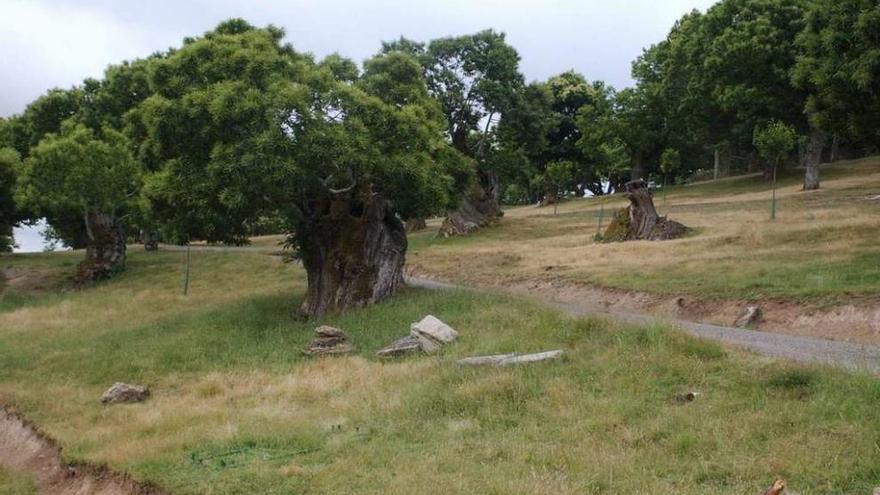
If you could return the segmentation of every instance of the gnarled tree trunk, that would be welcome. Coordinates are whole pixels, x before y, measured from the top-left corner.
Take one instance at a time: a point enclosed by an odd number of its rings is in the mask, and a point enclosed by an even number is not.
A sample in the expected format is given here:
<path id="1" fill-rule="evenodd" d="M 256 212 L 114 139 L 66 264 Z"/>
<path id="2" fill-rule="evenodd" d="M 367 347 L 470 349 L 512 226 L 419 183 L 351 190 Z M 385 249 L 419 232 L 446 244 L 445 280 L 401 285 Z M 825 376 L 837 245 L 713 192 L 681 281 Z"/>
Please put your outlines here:
<path id="1" fill-rule="evenodd" d="M 426 221 L 423 217 L 414 217 L 406 220 L 405 225 L 405 229 L 407 233 L 415 232 L 423 230 L 427 228 Z"/>
<path id="2" fill-rule="evenodd" d="M 687 233 L 687 228 L 679 223 L 658 215 L 653 203 L 653 195 L 643 180 L 637 180 L 626 183 L 624 187 L 626 196 L 630 201 L 630 205 L 626 208 L 618 211 L 603 236 L 603 241 L 612 242 L 634 240 L 664 240 L 678 238 Z"/>
<path id="3" fill-rule="evenodd" d="M 827 135 L 824 131 L 817 129 L 812 129 L 805 151 L 804 162 L 805 173 L 804 190 L 814 190 L 819 188 L 820 182 L 820 172 L 819 167 L 827 139 Z"/>
<path id="4" fill-rule="evenodd" d="M 403 223 L 393 212 L 387 200 L 369 191 L 324 200 L 316 206 L 316 215 L 303 222 L 296 233 L 299 238 L 303 264 L 307 272 L 308 290 L 299 310 L 303 315 L 312 317 L 333 311 L 372 304 L 392 295 L 404 286 L 403 269 L 407 244 L 406 233 Z"/>
<path id="5" fill-rule="evenodd" d="M 124 269 L 126 258 L 126 239 L 124 227 L 113 215 L 101 213 L 86 213 L 84 217 L 87 234 L 86 259 L 78 265 L 78 276 L 80 280 L 93 281 L 107 278 Z"/>
<path id="6" fill-rule="evenodd" d="M 474 185 L 462 199 L 457 209 L 449 212 L 440 229 L 439 235 L 446 237 L 470 234 L 473 230 L 490 225 L 498 221 L 503 215 L 498 199 L 498 178 L 493 174 L 480 173 L 478 183 Z"/>

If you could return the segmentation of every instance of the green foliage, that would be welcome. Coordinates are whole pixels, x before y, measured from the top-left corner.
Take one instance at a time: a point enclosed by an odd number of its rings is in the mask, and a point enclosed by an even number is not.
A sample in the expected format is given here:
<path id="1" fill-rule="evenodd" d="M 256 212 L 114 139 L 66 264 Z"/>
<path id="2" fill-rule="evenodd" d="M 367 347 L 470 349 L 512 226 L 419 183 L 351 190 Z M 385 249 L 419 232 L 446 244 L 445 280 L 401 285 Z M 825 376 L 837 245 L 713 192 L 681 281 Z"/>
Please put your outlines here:
<path id="1" fill-rule="evenodd" d="M 793 127 L 782 122 L 774 121 L 762 127 L 756 127 L 754 131 L 754 145 L 764 159 L 773 164 L 779 165 L 782 161 L 794 147 L 798 139 L 797 134 Z"/>
<path id="2" fill-rule="evenodd" d="M 825 130 L 868 140 L 875 146 L 880 145 L 880 137 L 877 130 L 880 126 L 880 44 L 880 5 L 873 1 L 859 0 L 817 0 L 812 2 L 806 18 L 806 27 L 797 39 L 802 52 L 794 71 L 793 78 L 796 85 L 808 92 L 807 111 L 814 124 Z"/>
<path id="3" fill-rule="evenodd" d="M 81 219 L 83 215 L 90 213 L 101 213 L 119 216 L 126 213 L 133 206 L 132 199 L 141 185 L 138 165 L 131 155 L 126 138 L 119 132 L 106 128 L 99 135 L 83 125 L 68 121 L 63 125 L 60 134 L 49 134 L 40 141 L 22 167 L 17 197 L 21 204 L 39 216 L 46 217 L 51 225 L 55 218 L 75 214 Z"/>
<path id="4" fill-rule="evenodd" d="M 18 152 L 8 147 L 0 147 L 0 252 L 10 252 L 15 244 L 12 235 L 12 227 L 21 220 L 19 210 L 13 198 L 16 187 L 17 176 L 20 165 L 20 158 Z"/>
<path id="5" fill-rule="evenodd" d="M 678 150 L 666 148 L 661 155 L 660 168 L 664 175 L 669 175 L 674 174 L 681 168 L 681 157 Z"/>
<path id="6" fill-rule="evenodd" d="M 298 239 L 303 239 L 303 226 L 326 212 L 319 206 L 332 201 L 366 202 L 377 191 L 393 202 L 394 211 L 404 217 L 426 215 L 453 203 L 453 197 L 468 179 L 467 163 L 444 142 L 442 113 L 428 95 L 421 70 L 410 54 L 384 53 L 367 62 L 362 76 L 352 84 L 346 81 L 355 75 L 349 62 L 333 56 L 320 64 L 280 42 L 283 34 L 274 28 L 257 28 L 238 21 L 231 21 L 151 63 L 151 83 L 155 91 L 130 117 L 131 127 L 143 130 L 144 138 L 138 148 L 139 156 L 155 171 L 147 180 L 148 216 L 162 220 L 167 238 L 182 241 L 198 238 L 210 241 L 245 242 L 249 224 L 255 218 L 280 213 L 287 221 L 287 229 L 299 230 Z"/>

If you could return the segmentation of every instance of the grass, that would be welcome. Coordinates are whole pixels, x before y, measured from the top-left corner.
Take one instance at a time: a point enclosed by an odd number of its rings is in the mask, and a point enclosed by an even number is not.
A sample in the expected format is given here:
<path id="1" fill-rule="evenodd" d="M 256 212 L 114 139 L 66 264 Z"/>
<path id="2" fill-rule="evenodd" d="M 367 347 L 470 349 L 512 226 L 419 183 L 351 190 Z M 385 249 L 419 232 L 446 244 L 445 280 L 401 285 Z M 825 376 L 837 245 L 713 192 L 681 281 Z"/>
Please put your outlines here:
<path id="1" fill-rule="evenodd" d="M 823 166 L 823 189 L 813 192 L 802 192 L 800 171 L 792 170 L 782 175 L 779 184 L 779 205 L 777 221 L 769 221 L 769 185 L 756 175 L 671 188 L 665 203 L 660 195 L 654 199 L 660 213 L 696 229 L 695 234 L 675 241 L 600 244 L 594 240 L 601 210 L 606 227 L 615 209 L 626 206 L 626 200 L 619 196 L 565 201 L 556 216 L 550 208 L 521 207 L 508 210 L 500 225 L 465 239 L 439 239 L 431 229 L 413 236 L 409 260 L 411 267 L 451 280 L 488 285 L 503 285 L 525 281 L 561 281 L 662 294 L 678 294 L 717 299 L 748 299 L 778 298 L 829 305 L 850 301 L 855 297 L 877 299 L 880 289 L 880 221 L 880 200 L 865 199 L 880 194 L 880 157 Z"/>
<path id="2" fill-rule="evenodd" d="M 305 287 L 301 270 L 264 254 L 194 252 L 190 293 L 184 298 L 179 287 L 184 253 L 132 251 L 128 270 L 116 280 L 77 291 L 28 297 L 7 305 L 10 288 L 0 298 L 0 402 L 11 403 L 63 444 L 68 459 L 105 463 L 181 494 L 262 493 L 665 493 L 688 494 L 755 493 L 780 475 L 799 493 L 869 493 L 880 479 L 880 382 L 876 378 L 772 361 L 685 336 L 667 327 L 618 326 L 602 320 L 574 319 L 524 300 L 496 294 L 409 291 L 384 304 L 310 323 L 294 320 L 290 314 Z M 433 313 L 460 331 L 461 339 L 439 355 L 382 362 L 372 356 L 376 348 L 408 332 L 409 323 Z M 454 360 L 475 354 L 556 349 L 566 351 L 562 361 L 509 369 L 463 369 Z M 345 328 L 358 348 L 355 355 L 326 359 L 306 357 L 301 351 L 320 322 Z M 140 405 L 102 406 L 97 398 L 114 381 L 145 383 L 153 389 L 153 398 Z M 4 266 L 55 267 L 58 255 L 3 256 Z M 691 389 L 702 393 L 695 402 L 679 405 L 672 398 Z M 0 491 L 24 481 L 0 472 Z"/>
<path id="3" fill-rule="evenodd" d="M 38 492 L 35 486 L 29 477 L 21 474 L 10 472 L 0 468 L 0 495 L 36 495 Z"/>

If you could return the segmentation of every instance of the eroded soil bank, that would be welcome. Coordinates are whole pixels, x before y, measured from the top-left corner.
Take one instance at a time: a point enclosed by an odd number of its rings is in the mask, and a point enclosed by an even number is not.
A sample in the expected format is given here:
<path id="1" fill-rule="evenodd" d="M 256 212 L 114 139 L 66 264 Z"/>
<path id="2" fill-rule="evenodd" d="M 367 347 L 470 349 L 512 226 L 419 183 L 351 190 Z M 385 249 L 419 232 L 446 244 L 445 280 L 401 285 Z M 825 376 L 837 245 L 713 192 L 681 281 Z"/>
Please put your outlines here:
<path id="1" fill-rule="evenodd" d="M 507 281 L 496 284 L 478 284 L 484 288 L 499 289 L 548 301 L 578 304 L 599 312 L 610 313 L 630 313 L 649 314 L 656 317 L 685 320 L 730 327 L 748 305 L 756 304 L 761 307 L 762 318 L 752 329 L 763 331 L 865 344 L 880 345 L 880 303 L 874 299 L 854 300 L 849 304 L 829 306 L 772 298 L 758 301 L 711 299 L 703 299 L 688 295 L 658 294 L 574 283 L 561 280 L 546 281 L 534 280 Z M 437 276 L 418 266 L 407 267 L 407 275 L 436 280 L 458 282 Z"/>
<path id="2" fill-rule="evenodd" d="M 126 474 L 117 472 L 105 467 L 86 464 L 71 465 L 64 462 L 61 453 L 61 447 L 20 416 L 15 410 L 4 406 L 0 410 L 0 465 L 10 470 L 31 476 L 42 493 L 57 495 L 168 495 L 165 491 L 153 486 L 139 483 Z"/>

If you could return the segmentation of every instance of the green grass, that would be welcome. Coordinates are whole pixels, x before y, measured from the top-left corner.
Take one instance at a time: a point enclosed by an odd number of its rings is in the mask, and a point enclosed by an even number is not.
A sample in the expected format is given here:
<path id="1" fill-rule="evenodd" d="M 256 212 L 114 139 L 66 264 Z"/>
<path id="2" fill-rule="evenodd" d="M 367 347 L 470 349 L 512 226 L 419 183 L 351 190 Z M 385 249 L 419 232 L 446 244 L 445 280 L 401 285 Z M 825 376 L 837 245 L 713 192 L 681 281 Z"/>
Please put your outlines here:
<path id="1" fill-rule="evenodd" d="M 302 271 L 263 254 L 194 253 L 190 296 L 180 292 L 181 253 L 149 253 L 133 250 L 128 270 L 117 280 L 74 292 L 30 299 L 0 310 L 0 402 L 13 403 L 62 444 L 68 459 L 106 463 L 179 493 L 665 493 L 688 494 L 757 493 L 780 475 L 799 493 L 868 493 L 880 481 L 880 382 L 876 378 L 768 360 L 683 335 L 667 327 L 618 326 L 602 320 L 575 319 L 514 297 L 458 291 L 408 291 L 384 304 L 308 323 L 290 317 L 304 286 Z M 409 324 L 430 312 L 460 330 L 460 339 L 441 354 L 384 362 L 374 359 L 375 349 L 408 332 Z M 562 361 L 508 369 L 465 369 L 455 364 L 456 359 L 475 354 L 550 350 L 564 349 Z M 320 322 L 345 328 L 358 350 L 355 356 L 325 359 L 306 357 L 301 351 Z M 97 398 L 114 380 L 144 383 L 152 388 L 154 397 L 141 405 L 102 406 Z M 53 265 L 54 255 L 3 257 L 6 264 Z M 678 405 L 673 397 L 691 389 L 702 393 L 695 402 Z M 23 482 L 0 473 L 0 490 Z"/>
<path id="2" fill-rule="evenodd" d="M 14 473 L 0 468 L 0 495 L 36 495 L 38 492 L 35 486 L 29 477 L 18 473 Z"/>
<path id="3" fill-rule="evenodd" d="M 876 300 L 880 292 L 879 200 L 866 199 L 880 194 L 880 159 L 875 157 L 823 167 L 823 189 L 813 192 L 800 191 L 801 170 L 787 170 L 780 176 L 778 219 L 770 222 L 770 184 L 755 175 L 671 188 L 665 201 L 660 194 L 654 200 L 659 212 L 694 228 L 693 234 L 681 240 L 665 242 L 598 243 L 594 239 L 601 210 L 605 231 L 615 210 L 627 204 L 621 196 L 563 201 L 556 216 L 549 208 L 523 207 L 509 210 L 500 224 L 465 238 L 441 239 L 430 230 L 412 236 L 409 264 L 419 271 L 455 281 L 485 285 L 506 285 L 512 282 L 552 281 L 640 291 L 663 295 L 681 294 L 708 299 L 754 300 L 772 298 L 825 305 L 845 303 L 854 297 Z"/>

